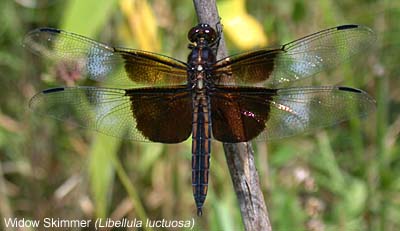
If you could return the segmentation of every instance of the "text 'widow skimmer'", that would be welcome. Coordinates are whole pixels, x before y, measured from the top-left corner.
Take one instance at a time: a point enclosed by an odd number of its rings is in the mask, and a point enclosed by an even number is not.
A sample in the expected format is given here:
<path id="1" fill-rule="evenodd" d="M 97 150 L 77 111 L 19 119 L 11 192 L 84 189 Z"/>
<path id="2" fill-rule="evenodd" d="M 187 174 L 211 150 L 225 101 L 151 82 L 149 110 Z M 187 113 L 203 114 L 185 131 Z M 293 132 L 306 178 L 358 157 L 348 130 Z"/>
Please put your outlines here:
<path id="1" fill-rule="evenodd" d="M 375 101 L 363 91 L 348 87 L 308 87 L 278 88 L 281 84 L 303 79 L 341 62 L 371 45 L 375 38 L 373 31 L 365 26 L 355 25 L 344 25 L 324 30 L 286 44 L 275 49 L 262 49 L 216 60 L 216 49 L 221 34 L 206 24 L 199 24 L 191 29 L 188 34 L 190 52 L 187 63 L 162 55 L 139 50 L 111 47 L 81 36 L 56 29 L 44 28 L 35 30 L 27 34 L 23 44 L 36 53 L 61 63 L 75 63 L 74 67 L 78 72 L 92 80 L 103 81 L 108 88 L 83 86 L 73 87 L 61 87 L 44 90 L 33 97 L 30 102 L 30 107 L 34 110 L 64 120 L 72 116 L 76 118 L 79 125 L 97 130 L 108 135 L 140 141 L 167 143 L 178 143 L 188 139 L 192 134 L 192 184 L 198 215 L 202 215 L 202 206 L 207 196 L 211 139 L 229 143 L 245 142 L 254 139 L 263 140 L 288 136 L 341 122 L 355 114 L 360 116 L 365 115 L 375 107 Z"/>

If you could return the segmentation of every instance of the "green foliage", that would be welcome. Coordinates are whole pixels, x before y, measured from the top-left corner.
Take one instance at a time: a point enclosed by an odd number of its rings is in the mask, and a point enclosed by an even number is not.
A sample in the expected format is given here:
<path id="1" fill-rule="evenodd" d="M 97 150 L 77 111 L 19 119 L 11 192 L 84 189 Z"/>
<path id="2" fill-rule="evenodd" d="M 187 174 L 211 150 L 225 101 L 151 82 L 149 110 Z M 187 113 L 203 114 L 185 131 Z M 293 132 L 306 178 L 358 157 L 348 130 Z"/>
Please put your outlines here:
<path id="1" fill-rule="evenodd" d="M 65 30 L 70 31 L 74 31 L 75 33 L 90 37 L 92 37 L 96 33 L 101 30 L 103 26 L 110 17 L 112 13 L 116 10 L 117 0 L 87 0 L 83 1 L 75 0 L 70 0 L 65 8 L 65 12 L 60 23 L 60 27 Z"/>

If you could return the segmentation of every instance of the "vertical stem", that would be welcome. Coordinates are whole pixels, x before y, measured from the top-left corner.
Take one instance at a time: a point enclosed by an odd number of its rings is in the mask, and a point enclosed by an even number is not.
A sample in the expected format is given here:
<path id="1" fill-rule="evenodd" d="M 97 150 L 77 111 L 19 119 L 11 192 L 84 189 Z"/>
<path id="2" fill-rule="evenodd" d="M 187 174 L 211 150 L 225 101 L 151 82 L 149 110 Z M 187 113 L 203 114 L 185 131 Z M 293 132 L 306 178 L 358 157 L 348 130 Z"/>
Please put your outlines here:
<path id="1" fill-rule="evenodd" d="M 0 162 L 0 214 L 2 218 L 2 219 L 0 222 L 0 226 L 5 227 L 6 227 L 5 222 L 7 218 L 11 218 L 10 219 L 13 217 L 13 213 L 11 208 L 10 205 L 7 194 L 7 189 L 4 178 L 3 173 L 2 166 L 2 162 Z"/>
<path id="2" fill-rule="evenodd" d="M 378 149 L 377 156 L 379 160 L 378 163 L 378 179 L 374 179 L 378 181 L 377 186 L 382 188 L 382 176 L 387 175 L 387 169 L 389 169 L 388 165 L 389 161 L 388 151 L 385 144 L 385 138 L 387 133 L 388 103 L 387 99 L 390 98 L 387 96 L 389 87 L 387 78 L 380 76 L 382 77 L 377 78 L 377 106 L 378 104 L 377 113 L 377 141 Z M 378 227 L 382 230 L 386 230 L 386 223 L 385 218 L 387 207 L 384 197 L 380 197 L 378 202 L 379 206 L 380 214 L 380 223 Z"/>
<path id="3" fill-rule="evenodd" d="M 263 196 L 259 182 L 259 178 L 256 169 L 253 154 L 253 150 L 250 143 L 244 143 L 232 144 L 224 143 L 224 148 L 226 159 L 240 207 L 245 230 L 263 230 L 268 231 L 272 230 Z M 193 0 L 199 23 L 207 23 L 214 27 L 220 20 L 216 5 L 215 0 Z M 220 41 L 217 57 L 217 60 L 227 56 L 227 52 L 223 35 Z"/>

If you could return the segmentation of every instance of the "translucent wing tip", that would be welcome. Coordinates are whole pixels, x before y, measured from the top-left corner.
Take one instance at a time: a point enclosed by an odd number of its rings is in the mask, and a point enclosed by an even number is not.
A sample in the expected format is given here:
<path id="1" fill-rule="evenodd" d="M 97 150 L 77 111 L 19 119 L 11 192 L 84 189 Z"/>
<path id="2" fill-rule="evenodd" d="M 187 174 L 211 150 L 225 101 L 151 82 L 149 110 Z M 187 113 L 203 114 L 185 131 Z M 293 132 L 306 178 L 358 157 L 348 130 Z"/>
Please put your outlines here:
<path id="1" fill-rule="evenodd" d="M 48 28 L 44 27 L 46 28 L 38 28 L 31 31 L 26 34 L 22 41 L 22 46 L 32 51 L 33 53 L 38 54 L 42 53 L 44 48 L 49 46 L 49 44 L 53 42 L 52 41 L 51 37 L 55 34 L 60 34 L 61 30 L 56 29 L 52 28 Z"/>
<path id="2" fill-rule="evenodd" d="M 29 108 L 34 111 L 37 110 L 40 105 L 42 100 L 42 96 L 46 95 L 47 94 L 59 92 L 63 91 L 66 89 L 63 87 L 59 87 L 55 88 L 52 88 L 44 90 L 38 93 L 31 98 L 29 102 Z"/>
<path id="3" fill-rule="evenodd" d="M 366 92 L 362 90 L 350 87 L 343 86 L 339 86 L 337 90 L 350 92 L 361 95 L 360 96 L 360 99 L 365 103 L 360 104 L 361 109 L 362 111 L 361 116 L 365 116 L 369 114 L 370 112 L 375 110 L 376 106 L 376 100 L 370 95 Z"/>
<path id="4" fill-rule="evenodd" d="M 365 32 L 365 45 L 370 45 L 375 41 L 377 37 L 375 32 L 369 27 L 364 25 L 352 24 L 348 24 L 344 25 L 340 25 L 335 28 L 339 31 L 348 30 L 353 30 L 362 31 L 364 34 Z"/>

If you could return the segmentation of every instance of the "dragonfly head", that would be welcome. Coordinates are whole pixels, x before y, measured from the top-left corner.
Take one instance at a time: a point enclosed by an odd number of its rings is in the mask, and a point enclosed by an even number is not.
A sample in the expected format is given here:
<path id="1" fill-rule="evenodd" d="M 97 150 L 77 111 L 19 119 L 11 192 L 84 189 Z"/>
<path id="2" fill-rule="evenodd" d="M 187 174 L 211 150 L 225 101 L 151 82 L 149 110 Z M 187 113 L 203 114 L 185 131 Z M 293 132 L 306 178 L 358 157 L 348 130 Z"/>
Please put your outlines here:
<path id="1" fill-rule="evenodd" d="M 188 33 L 188 39 L 193 43 L 198 43 L 205 42 L 210 43 L 214 42 L 217 38 L 218 37 L 217 33 L 209 24 L 205 24 L 201 23 L 191 29 Z"/>

